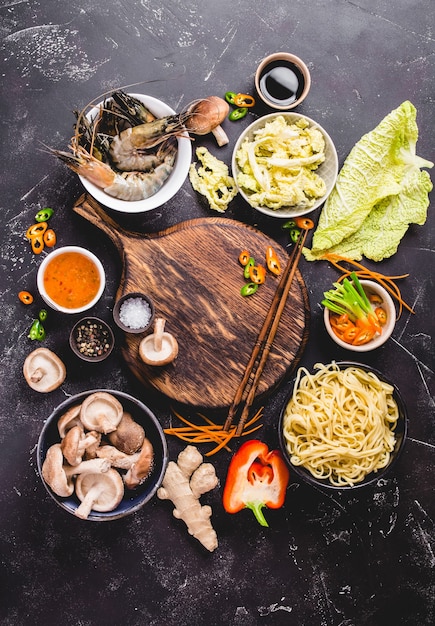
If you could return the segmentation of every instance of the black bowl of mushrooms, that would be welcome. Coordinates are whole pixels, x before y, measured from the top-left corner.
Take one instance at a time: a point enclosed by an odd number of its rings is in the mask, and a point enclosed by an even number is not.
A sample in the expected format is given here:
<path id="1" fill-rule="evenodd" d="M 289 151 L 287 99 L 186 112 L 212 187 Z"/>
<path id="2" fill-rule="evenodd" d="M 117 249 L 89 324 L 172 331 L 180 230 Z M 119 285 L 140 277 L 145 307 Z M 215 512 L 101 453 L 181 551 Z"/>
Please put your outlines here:
<path id="1" fill-rule="evenodd" d="M 48 492 L 60 507 L 79 518 L 91 521 L 111 521 L 138 511 L 155 494 L 163 479 L 168 461 L 167 444 L 163 430 L 157 419 L 148 407 L 139 400 L 123 392 L 111 390 L 99 389 L 83 392 L 71 397 L 55 408 L 45 423 L 40 435 L 37 448 L 37 467 L 43 483 Z"/>

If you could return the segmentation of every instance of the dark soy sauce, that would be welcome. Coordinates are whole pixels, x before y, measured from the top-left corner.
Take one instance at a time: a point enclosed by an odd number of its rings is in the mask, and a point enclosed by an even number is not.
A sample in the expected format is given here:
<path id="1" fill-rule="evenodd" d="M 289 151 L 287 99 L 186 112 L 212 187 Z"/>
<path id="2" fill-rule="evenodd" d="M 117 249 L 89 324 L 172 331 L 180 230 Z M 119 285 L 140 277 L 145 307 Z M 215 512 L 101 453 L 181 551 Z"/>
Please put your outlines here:
<path id="1" fill-rule="evenodd" d="M 280 106 L 288 106 L 295 102 L 301 95 L 303 91 L 305 82 L 302 73 L 293 63 L 282 60 L 278 60 L 268 64 L 261 74 L 259 84 L 260 89 L 264 96 L 271 102 Z"/>

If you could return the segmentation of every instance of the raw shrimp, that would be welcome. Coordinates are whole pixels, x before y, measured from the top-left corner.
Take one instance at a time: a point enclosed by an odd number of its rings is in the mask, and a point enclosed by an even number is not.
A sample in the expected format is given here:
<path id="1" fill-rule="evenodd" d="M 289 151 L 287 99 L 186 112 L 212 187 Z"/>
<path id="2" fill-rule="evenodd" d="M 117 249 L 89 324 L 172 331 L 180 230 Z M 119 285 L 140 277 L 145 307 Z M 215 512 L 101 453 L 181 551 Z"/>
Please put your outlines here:
<path id="1" fill-rule="evenodd" d="M 158 192 L 172 172 L 177 150 L 177 143 L 174 138 L 170 138 L 159 151 L 159 164 L 152 170 L 148 172 L 132 171 L 119 173 L 114 170 L 106 163 L 102 162 L 90 154 L 81 146 L 75 148 L 73 154 L 56 150 L 51 151 L 76 173 L 103 190 L 109 195 L 122 200 L 135 201 L 147 198 Z"/>
<path id="2" fill-rule="evenodd" d="M 112 139 L 109 153 L 114 161 L 122 162 L 122 158 L 120 155 L 130 153 L 137 149 L 144 150 L 154 147 L 165 141 L 168 137 L 175 136 L 179 136 L 186 131 L 184 124 L 190 115 L 186 112 L 181 114 L 171 115 L 132 127 L 128 128 Z"/>

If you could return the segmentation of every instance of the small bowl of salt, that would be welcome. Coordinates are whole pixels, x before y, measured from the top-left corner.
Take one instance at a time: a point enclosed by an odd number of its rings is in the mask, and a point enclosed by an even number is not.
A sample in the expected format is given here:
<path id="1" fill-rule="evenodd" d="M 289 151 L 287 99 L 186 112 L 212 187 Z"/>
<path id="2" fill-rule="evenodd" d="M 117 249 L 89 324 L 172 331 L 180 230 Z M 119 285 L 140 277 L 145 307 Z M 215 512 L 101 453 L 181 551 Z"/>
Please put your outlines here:
<path id="1" fill-rule="evenodd" d="M 121 297 L 115 304 L 113 310 L 113 318 L 118 327 L 125 332 L 130 333 L 143 333 L 151 327 L 155 314 L 153 302 L 147 295 L 139 292 L 131 292 Z"/>

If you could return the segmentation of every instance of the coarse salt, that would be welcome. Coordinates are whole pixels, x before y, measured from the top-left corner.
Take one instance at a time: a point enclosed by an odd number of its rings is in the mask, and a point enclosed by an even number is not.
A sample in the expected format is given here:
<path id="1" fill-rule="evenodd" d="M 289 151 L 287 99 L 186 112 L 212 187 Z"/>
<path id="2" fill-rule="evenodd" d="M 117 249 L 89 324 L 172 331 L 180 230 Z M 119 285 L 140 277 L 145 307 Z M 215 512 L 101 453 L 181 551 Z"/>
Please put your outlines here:
<path id="1" fill-rule="evenodd" d="M 143 328 L 147 326 L 151 317 L 151 308 L 147 301 L 139 297 L 133 297 L 124 301 L 120 308 L 119 314 L 119 318 L 123 325 L 130 328 L 135 329 Z"/>

